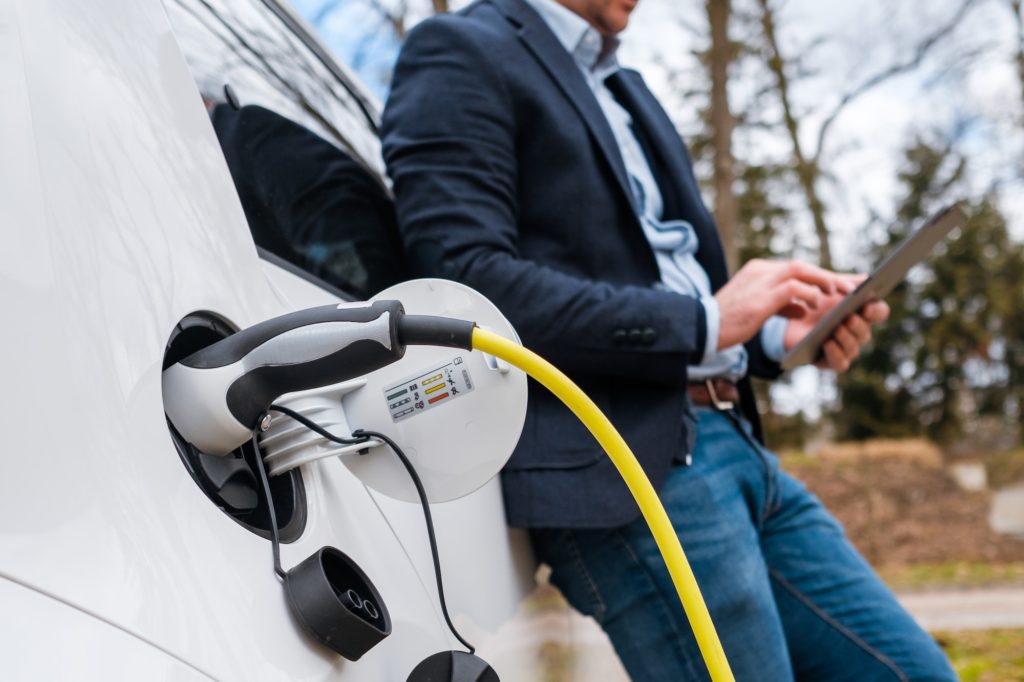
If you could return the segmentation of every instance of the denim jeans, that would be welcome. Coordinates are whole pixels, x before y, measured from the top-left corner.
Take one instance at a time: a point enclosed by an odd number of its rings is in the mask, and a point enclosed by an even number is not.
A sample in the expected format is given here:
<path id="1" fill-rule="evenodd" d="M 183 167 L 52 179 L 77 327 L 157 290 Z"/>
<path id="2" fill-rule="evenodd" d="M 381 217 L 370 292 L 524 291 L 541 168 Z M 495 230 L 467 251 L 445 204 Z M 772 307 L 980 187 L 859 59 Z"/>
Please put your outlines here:
<path id="1" fill-rule="evenodd" d="M 736 415 L 698 409 L 697 441 L 691 466 L 675 467 L 659 493 L 696 576 L 737 681 L 956 680 L 956 676 L 936 642 L 916 624 L 846 538 L 840 525 L 802 484 L 779 468 L 777 457 L 755 443 L 747 423 Z M 531 532 L 538 558 L 552 567 L 551 580 L 577 610 L 594 618 L 605 629 L 633 681 L 693 681 L 710 679 L 673 585 L 645 521 L 639 519 L 623 527 L 611 529 L 542 529 Z"/>

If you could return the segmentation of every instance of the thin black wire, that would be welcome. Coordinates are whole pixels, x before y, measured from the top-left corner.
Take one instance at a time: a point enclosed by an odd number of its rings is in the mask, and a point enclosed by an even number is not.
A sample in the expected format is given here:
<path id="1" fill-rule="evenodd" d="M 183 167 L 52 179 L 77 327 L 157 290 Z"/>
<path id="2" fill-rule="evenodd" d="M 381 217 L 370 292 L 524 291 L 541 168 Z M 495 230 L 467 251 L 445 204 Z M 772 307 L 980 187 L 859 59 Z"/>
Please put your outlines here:
<path id="1" fill-rule="evenodd" d="M 425 490 L 419 477 L 409 459 L 397 444 L 390 438 L 384 434 L 378 432 L 360 429 L 353 432 L 356 437 L 365 436 L 379 439 L 387 444 L 399 458 L 409 474 L 416 488 L 422 507 L 427 528 L 440 604 L 445 620 L 451 632 L 468 650 L 470 654 L 475 654 L 475 648 L 459 634 L 452 621 L 447 609 L 443 588 L 440 562 L 431 514 Z"/>
<path id="2" fill-rule="evenodd" d="M 337 436 L 331 433 L 316 423 L 299 413 L 289 408 L 280 405 L 272 404 L 269 409 L 286 415 L 298 422 L 309 429 L 334 442 L 345 445 L 359 444 L 367 442 L 368 438 L 346 438 Z"/>
<path id="3" fill-rule="evenodd" d="M 468 650 L 472 655 L 476 648 L 460 635 L 453 623 L 448 612 L 444 594 L 439 554 L 430 509 L 425 490 L 420 479 L 411 462 L 399 446 L 390 438 L 382 433 L 365 430 L 353 431 L 354 438 L 344 438 L 331 433 L 319 425 L 300 414 L 284 406 L 272 404 L 269 409 L 286 415 L 332 442 L 347 445 L 365 443 L 371 438 L 376 438 L 386 443 L 397 455 L 412 479 L 420 500 L 426 524 L 441 609 L 446 622 L 451 632 Z M 276 568 L 280 566 L 278 556 L 275 552 Z M 276 542 L 276 522 L 274 522 L 275 530 L 274 538 Z M 262 473 L 262 461 L 260 463 Z"/>
<path id="4" fill-rule="evenodd" d="M 283 580 L 287 576 L 282 567 L 280 555 L 280 544 L 276 513 L 270 489 L 269 482 L 258 443 L 257 431 L 253 431 L 252 444 L 257 468 L 267 505 L 270 522 L 270 528 L 274 567 L 275 573 Z"/>

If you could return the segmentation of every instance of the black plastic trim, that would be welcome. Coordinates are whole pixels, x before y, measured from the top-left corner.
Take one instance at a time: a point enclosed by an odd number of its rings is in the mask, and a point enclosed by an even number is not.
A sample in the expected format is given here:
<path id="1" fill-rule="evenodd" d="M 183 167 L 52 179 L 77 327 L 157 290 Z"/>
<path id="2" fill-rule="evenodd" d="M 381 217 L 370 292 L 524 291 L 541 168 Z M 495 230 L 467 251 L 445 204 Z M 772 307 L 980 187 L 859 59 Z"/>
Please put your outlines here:
<path id="1" fill-rule="evenodd" d="M 405 345 L 423 345 L 449 347 L 472 350 L 472 343 L 473 331 L 476 326 L 475 322 L 435 316 L 417 315 L 404 315 L 398 321 L 398 340 Z"/>
<path id="2" fill-rule="evenodd" d="M 257 254 L 260 259 L 277 267 L 326 291 L 344 301 L 349 302 L 357 300 L 355 293 L 346 291 L 315 275 L 287 260 L 256 244 Z"/>
<path id="3" fill-rule="evenodd" d="M 359 340 L 336 352 L 314 361 L 293 365 L 276 365 L 259 367 L 247 372 L 232 383 L 226 394 L 227 407 L 239 423 L 253 429 L 274 400 L 285 393 L 305 390 L 358 377 L 397 361 L 404 356 L 405 346 L 395 343 L 390 350 L 374 340 Z"/>
<path id="4" fill-rule="evenodd" d="M 296 20 L 291 13 L 275 0 L 262 0 L 263 4 L 275 14 L 295 35 L 299 37 L 321 62 L 338 80 L 345 89 L 356 101 L 373 131 L 379 138 L 379 113 L 367 97 L 361 93 L 350 77 L 343 71 L 315 37 L 308 32 L 303 24 Z"/>

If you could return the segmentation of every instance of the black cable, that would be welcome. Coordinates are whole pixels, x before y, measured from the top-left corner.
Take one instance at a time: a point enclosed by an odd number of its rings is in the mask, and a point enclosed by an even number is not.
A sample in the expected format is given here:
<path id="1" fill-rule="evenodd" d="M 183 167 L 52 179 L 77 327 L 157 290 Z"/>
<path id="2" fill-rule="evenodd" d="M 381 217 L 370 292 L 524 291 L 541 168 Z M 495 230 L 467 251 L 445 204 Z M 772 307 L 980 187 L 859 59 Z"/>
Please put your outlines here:
<path id="1" fill-rule="evenodd" d="M 439 556 L 430 509 L 425 490 L 419 477 L 409 459 L 397 444 L 390 437 L 378 432 L 360 429 L 353 432 L 353 436 L 358 437 L 362 436 L 380 439 L 388 445 L 399 458 L 412 479 L 418 493 L 425 518 L 441 609 L 448 627 L 452 633 L 468 650 L 470 654 L 475 653 L 475 648 L 460 635 L 453 624 L 448 612 L 443 590 L 441 570 Z"/>
<path id="2" fill-rule="evenodd" d="M 280 550 L 280 544 L 276 513 L 270 489 L 269 482 L 258 443 L 257 431 L 253 431 L 252 443 L 257 470 L 268 508 L 274 567 L 275 573 L 283 580 L 287 576 L 281 565 Z"/>
<path id="3" fill-rule="evenodd" d="M 425 519 L 441 609 L 446 622 L 453 635 L 468 649 L 469 653 L 475 653 L 475 648 L 458 633 L 449 615 L 444 595 L 439 555 L 430 509 L 425 490 L 411 462 L 398 445 L 389 437 L 379 432 L 359 430 L 353 432 L 354 438 L 345 438 L 334 435 L 319 425 L 300 414 L 284 406 L 272 404 L 269 409 L 287 415 L 304 426 L 333 442 L 347 445 L 365 443 L 371 438 L 376 438 L 386 443 L 398 456 L 411 478 L 419 496 Z M 279 552 L 276 542 L 276 520 L 274 520 L 275 562 L 275 570 L 280 571 Z M 260 467 L 261 477 L 265 477 L 261 458 Z M 265 483 L 267 492 L 269 498 L 269 486 Z M 259 459 L 259 449 L 256 455 Z"/>
<path id="4" fill-rule="evenodd" d="M 289 408 L 280 405 L 272 404 L 269 409 L 283 414 L 293 419 L 309 429 L 328 439 L 338 444 L 349 445 L 365 443 L 369 438 L 346 438 L 337 436 L 331 433 L 316 423 L 297 412 Z"/>

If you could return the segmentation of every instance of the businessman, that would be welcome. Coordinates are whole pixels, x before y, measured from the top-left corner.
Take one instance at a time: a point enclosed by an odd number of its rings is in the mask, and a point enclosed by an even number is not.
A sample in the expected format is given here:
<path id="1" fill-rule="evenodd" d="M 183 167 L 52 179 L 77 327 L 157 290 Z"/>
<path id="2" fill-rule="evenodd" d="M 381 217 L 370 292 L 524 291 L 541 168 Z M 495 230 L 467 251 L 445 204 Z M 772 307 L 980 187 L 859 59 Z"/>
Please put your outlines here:
<path id="1" fill-rule="evenodd" d="M 841 528 L 804 487 L 780 469 L 776 457 L 763 447 L 749 376 L 775 378 L 781 358 L 852 285 L 850 278 L 793 261 L 754 261 L 729 278 L 715 226 L 701 199 L 685 147 L 638 73 L 620 68 L 614 54 L 636 0 L 480 0 L 457 14 L 434 17 L 411 31 L 399 60 L 383 121 L 384 153 L 397 198 L 400 231 L 412 265 L 421 274 L 459 280 L 483 292 L 505 312 L 525 342 L 571 375 L 621 430 L 655 485 L 688 555 L 738 680 L 950 680 L 956 678 L 934 641 L 915 624 L 845 538 Z M 530 383 L 530 405 L 521 440 L 502 476 L 509 525 L 529 528 L 537 557 L 552 567 L 552 580 L 576 609 L 596 619 L 608 633 L 627 671 L 635 680 L 704 680 L 707 672 L 656 546 L 617 472 L 576 418 L 542 388 Z M 889 309 L 878 301 L 847 320 L 824 346 L 822 365 L 844 372 Z"/>

